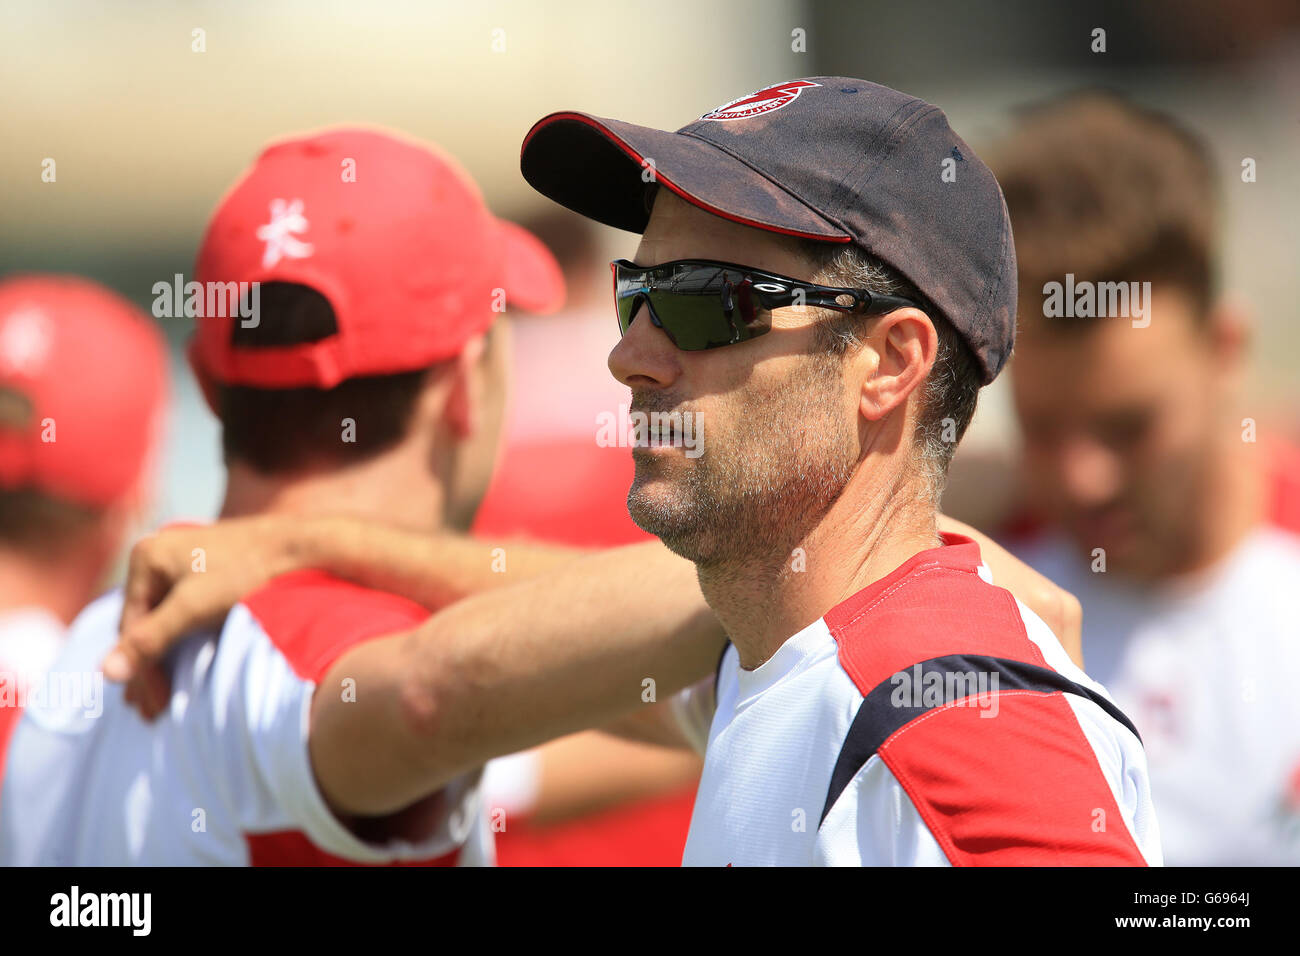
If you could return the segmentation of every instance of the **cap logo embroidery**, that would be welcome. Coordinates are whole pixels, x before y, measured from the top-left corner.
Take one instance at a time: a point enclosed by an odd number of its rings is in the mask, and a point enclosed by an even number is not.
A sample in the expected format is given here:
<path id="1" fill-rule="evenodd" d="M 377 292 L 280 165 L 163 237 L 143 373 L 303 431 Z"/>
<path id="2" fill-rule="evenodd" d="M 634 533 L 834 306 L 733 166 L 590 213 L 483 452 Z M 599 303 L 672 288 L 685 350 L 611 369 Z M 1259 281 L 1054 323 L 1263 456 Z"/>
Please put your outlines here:
<path id="1" fill-rule="evenodd" d="M 306 258 L 313 254 L 313 245 L 303 241 L 293 234 L 306 232 L 310 224 L 303 215 L 304 202 L 300 199 L 295 199 L 291 202 L 278 198 L 272 200 L 270 206 L 271 221 L 257 228 L 256 237 L 266 243 L 262 259 L 262 268 L 271 268 L 283 258 Z"/>
<path id="2" fill-rule="evenodd" d="M 794 101 L 803 89 L 822 85 L 806 80 L 795 80 L 769 87 L 729 102 L 702 116 L 701 120 L 718 121 L 728 121 L 742 119 L 778 110 Z"/>

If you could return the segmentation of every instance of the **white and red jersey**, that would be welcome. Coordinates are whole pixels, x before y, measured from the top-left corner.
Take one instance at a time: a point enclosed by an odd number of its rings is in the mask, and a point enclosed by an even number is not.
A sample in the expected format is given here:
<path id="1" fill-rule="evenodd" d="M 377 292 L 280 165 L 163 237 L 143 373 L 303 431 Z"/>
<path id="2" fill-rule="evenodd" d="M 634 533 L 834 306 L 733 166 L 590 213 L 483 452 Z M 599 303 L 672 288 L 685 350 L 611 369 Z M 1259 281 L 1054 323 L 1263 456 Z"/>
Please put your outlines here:
<path id="1" fill-rule="evenodd" d="M 0 863 L 27 865 L 281 865 L 384 864 L 471 865 L 492 863 L 492 836 L 479 799 L 479 771 L 456 779 L 432 798 L 431 823 L 418 843 L 397 839 L 375 844 L 359 838 L 329 810 L 316 784 L 308 753 L 309 707 L 318 682 L 342 653 L 359 642 L 411 628 L 429 615 L 422 607 L 392 595 L 362 588 L 318 572 L 300 572 L 277 579 L 233 608 L 218 633 L 197 634 L 178 647 L 172 666 L 172 695 L 167 709 L 154 723 L 146 722 L 123 700 L 123 687 L 102 682 L 99 707 L 60 695 L 39 704 L 31 701 L 12 741 L 0 804 Z M 52 667 L 56 674 L 98 674 L 101 660 L 115 642 L 122 601 L 118 592 L 92 603 L 73 624 L 66 649 Z"/>
<path id="2" fill-rule="evenodd" d="M 1083 649 L 1088 670 L 1106 685 L 1144 737 L 1166 860 L 1173 865 L 1300 865 L 1300 700 L 1292 683 L 1300 668 L 1300 621 L 1295 604 L 1300 577 L 1300 459 L 1291 454 L 1290 473 L 1278 472 L 1269 524 L 1259 526 L 1218 565 L 1204 573 L 1160 586 L 1138 586 L 1111 572 L 1094 571 L 1094 558 L 1061 536 L 1047 533 L 1012 547 L 1022 559 L 1076 595 L 1083 605 Z"/>
<path id="3" fill-rule="evenodd" d="M 1141 741 L 1102 687 L 1076 668 L 1045 624 L 1004 589 L 992 586 L 975 541 L 945 534 L 945 546 L 923 551 L 787 640 L 770 659 L 754 670 L 742 670 L 734 645 L 723 654 L 715 686 L 709 680 L 675 697 L 674 706 L 687 735 L 706 743 L 706 761 L 683 860 L 684 865 L 1157 865 L 1162 859 Z"/>

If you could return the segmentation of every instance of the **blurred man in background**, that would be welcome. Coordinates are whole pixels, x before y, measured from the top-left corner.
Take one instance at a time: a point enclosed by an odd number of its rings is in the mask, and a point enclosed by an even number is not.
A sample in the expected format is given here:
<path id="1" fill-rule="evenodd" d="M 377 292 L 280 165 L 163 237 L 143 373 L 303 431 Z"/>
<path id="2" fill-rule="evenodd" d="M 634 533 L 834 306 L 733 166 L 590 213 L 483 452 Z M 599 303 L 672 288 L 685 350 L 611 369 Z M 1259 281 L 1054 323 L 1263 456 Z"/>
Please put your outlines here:
<path id="1" fill-rule="evenodd" d="M 29 693 L 45 695 L 62 686 L 93 710 L 94 684 L 43 687 L 47 671 L 62 645 L 67 624 L 97 594 L 147 496 L 147 477 L 161 422 L 167 388 L 166 356 L 161 334 L 149 318 L 111 291 L 87 280 L 65 276 L 24 276 L 0 281 L 0 771 L 10 735 Z"/>
<path id="2" fill-rule="evenodd" d="M 523 308 L 555 309 L 563 298 L 563 281 L 550 255 L 533 236 L 490 215 L 472 181 L 450 160 L 423 147 L 378 132 L 338 130 L 272 144 L 222 202 L 208 225 L 195 270 L 206 308 L 191 344 L 191 364 L 220 422 L 228 482 L 221 516 L 345 514 L 430 533 L 443 526 L 467 530 L 493 471 L 505 394 L 504 297 Z M 492 860 L 492 840 L 479 800 L 477 771 L 453 777 L 384 814 L 358 814 L 321 794 L 307 746 L 304 708 L 324 672 L 356 643 L 423 622 L 427 609 L 391 594 L 311 573 L 285 577 L 244 597 L 240 608 L 189 645 L 173 669 L 175 691 L 163 719 L 149 725 L 130 709 L 116 686 L 96 714 L 54 700 L 34 709 L 15 735 L 0 817 L 0 860 L 19 863 L 315 864 L 345 862 L 483 863 Z M 123 596 L 117 591 L 92 604 L 75 622 L 58 669 L 91 674 L 115 640 Z M 138 381 L 90 382 L 86 400 L 110 404 L 115 395 L 137 395 Z M 90 364 L 93 342 L 72 338 L 49 354 Z M 105 453 L 140 430 L 138 421 L 100 429 Z M 65 620 L 90 596 L 85 587 L 58 608 Z M 103 477 L 94 458 L 75 462 L 88 480 Z M 62 375 L 85 386 L 80 367 L 69 363 Z M 81 422 L 59 423 L 73 443 Z M 194 549 L 194 570 L 205 570 L 206 554 Z"/>
<path id="3" fill-rule="evenodd" d="M 1084 607 L 1084 652 L 1089 672 L 1106 686 L 1143 734 L 1168 864 L 1300 863 L 1300 703 L 1290 682 L 1300 667 L 1300 626 L 1290 599 L 1300 577 L 1300 455 L 1278 442 L 1264 440 L 1240 397 L 1248 337 L 1245 317 L 1219 294 L 1217 174 L 1205 145 L 1173 121 L 1108 95 L 1087 93 L 1044 104 L 1026 115 L 994 165 L 1009 207 L 1020 263 L 1019 334 L 1013 372 L 1015 402 L 1024 437 L 1024 474 L 1030 511 L 1018 530 L 1020 556 L 1079 597 Z"/>

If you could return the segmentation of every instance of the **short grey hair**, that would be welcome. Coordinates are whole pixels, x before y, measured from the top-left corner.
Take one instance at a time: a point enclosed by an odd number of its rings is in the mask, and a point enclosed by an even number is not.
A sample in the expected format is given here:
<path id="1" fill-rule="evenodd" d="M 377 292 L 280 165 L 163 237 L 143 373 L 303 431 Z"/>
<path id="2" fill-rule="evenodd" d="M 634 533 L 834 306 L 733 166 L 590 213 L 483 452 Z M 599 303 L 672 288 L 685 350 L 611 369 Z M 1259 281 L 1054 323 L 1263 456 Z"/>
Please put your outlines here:
<path id="1" fill-rule="evenodd" d="M 854 245 L 807 241 L 802 248 L 816 270 L 814 280 L 820 284 L 867 290 L 874 293 L 903 296 L 914 300 L 933 322 L 939 342 L 935 362 L 924 384 L 915 441 L 923 480 L 929 496 L 937 506 L 945 487 L 951 459 L 974 414 L 982 379 L 974 354 L 949 321 L 945 319 L 927 298 L 898 271 Z M 818 325 L 817 347 L 839 357 L 862 344 L 859 335 L 864 320 L 861 316 L 833 313 Z"/>

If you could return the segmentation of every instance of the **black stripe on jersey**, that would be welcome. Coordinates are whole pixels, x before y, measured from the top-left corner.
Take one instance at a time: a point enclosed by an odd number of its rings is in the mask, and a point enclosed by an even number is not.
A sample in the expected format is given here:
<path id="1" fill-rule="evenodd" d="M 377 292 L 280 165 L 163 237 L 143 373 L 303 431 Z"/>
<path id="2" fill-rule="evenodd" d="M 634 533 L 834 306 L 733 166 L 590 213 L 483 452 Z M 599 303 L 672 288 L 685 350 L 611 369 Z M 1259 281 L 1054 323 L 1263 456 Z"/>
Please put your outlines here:
<path id="1" fill-rule="evenodd" d="M 910 722 L 931 711 L 952 703 L 954 699 L 979 698 L 981 690 L 950 699 L 941 694 L 940 700 L 927 703 L 897 703 L 894 698 L 906 684 L 898 678 L 904 674 L 907 682 L 915 681 L 917 667 L 924 684 L 937 680 L 927 675 L 937 675 L 938 687 L 956 686 L 955 679 L 976 675 L 997 675 L 997 691 L 1016 690 L 1071 693 L 1092 701 L 1142 741 L 1132 722 L 1107 698 L 1051 669 L 1015 660 L 976 655 L 949 655 L 921 662 L 881 683 L 865 696 L 847 734 L 835 766 L 820 822 L 824 821 L 838 797 L 885 740 Z M 990 677 L 986 686 L 992 693 Z M 921 696 L 923 688 L 914 690 Z"/>
<path id="2" fill-rule="evenodd" d="M 727 652 L 731 648 L 731 643 L 729 640 L 725 642 L 717 663 L 715 667 L 715 671 L 713 687 L 715 704 L 717 699 L 718 686 L 720 681 L 721 668 Z"/>

